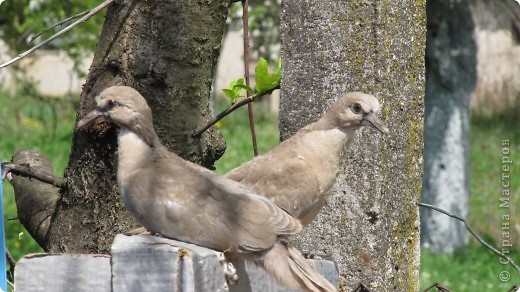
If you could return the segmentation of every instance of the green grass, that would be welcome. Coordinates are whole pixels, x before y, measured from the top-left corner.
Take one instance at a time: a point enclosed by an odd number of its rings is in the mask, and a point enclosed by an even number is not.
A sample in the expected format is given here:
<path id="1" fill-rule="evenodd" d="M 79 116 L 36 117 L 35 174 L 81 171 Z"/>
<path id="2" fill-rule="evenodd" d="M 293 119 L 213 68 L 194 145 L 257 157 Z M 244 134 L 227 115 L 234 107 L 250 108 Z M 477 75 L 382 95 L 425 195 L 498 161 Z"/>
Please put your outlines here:
<path id="1" fill-rule="evenodd" d="M 510 214 L 510 222 L 512 241 L 516 247 L 520 247 L 520 216 L 519 212 L 520 204 L 520 132 L 518 127 L 520 123 L 520 118 L 514 116 L 519 112 L 512 112 L 495 118 L 473 117 L 472 130 L 471 186 L 471 212 L 469 218 L 470 224 L 477 226 L 480 232 L 488 235 L 497 242 L 502 241 L 501 234 L 501 215 Z M 509 183 L 510 203 L 510 208 L 500 208 L 501 191 L 505 188 L 501 187 L 503 174 L 508 176 L 503 181 Z M 510 146 L 502 146 L 502 142 L 507 140 Z M 509 158 L 514 163 L 501 163 Z M 508 171 L 502 171 L 503 166 L 509 167 Z"/>
<path id="2" fill-rule="evenodd" d="M 510 266 L 501 264 L 497 256 L 481 245 L 472 244 L 464 250 L 455 251 L 453 254 L 431 254 L 428 250 L 423 250 L 421 256 L 421 271 L 420 276 L 421 290 L 437 282 L 451 291 L 508 291 L 514 284 L 519 282 L 518 273 Z M 503 276 L 507 274 L 512 278 L 507 281 L 501 281 L 499 277 L 502 272 Z M 514 259 L 520 258 L 520 252 L 517 250 L 509 255 Z"/>
<path id="3" fill-rule="evenodd" d="M 500 215 L 504 210 L 500 208 L 498 199 L 500 195 L 502 147 L 501 142 L 505 139 L 510 140 L 509 153 L 513 161 L 510 172 L 511 208 L 511 234 L 515 239 L 511 253 L 513 259 L 520 259 L 518 232 L 513 230 L 520 225 L 517 209 L 520 204 L 520 174 L 518 168 L 520 157 L 520 131 L 518 131 L 519 119 L 512 113 L 493 118 L 474 118 L 472 122 L 472 147 L 471 210 L 469 221 L 479 233 L 494 244 L 501 243 Z M 50 158 L 57 175 L 62 175 L 68 159 L 73 126 L 75 117 L 74 104 L 63 99 L 53 101 L 33 99 L 20 94 L 15 101 L 7 98 L 5 94 L 0 94 L 0 160 L 8 161 L 17 149 L 28 148 L 42 152 Z M 426 251 L 422 251 L 420 276 L 422 289 L 436 282 L 455 291 L 505 291 L 520 280 L 515 274 L 512 268 L 503 266 L 494 254 L 472 241 L 467 250 L 457 251 L 452 254 L 434 255 Z M 221 120 L 219 126 L 227 142 L 227 150 L 223 157 L 216 162 L 217 172 L 224 173 L 253 157 L 246 107 Z M 278 144 L 279 139 L 276 116 L 265 113 L 264 105 L 255 103 L 256 129 L 260 154 L 264 153 Z M 17 220 L 6 221 L 6 235 L 8 247 L 16 259 L 28 253 L 41 251 Z M 6 217 L 16 217 L 13 191 L 9 183 L 3 184 Z M 513 278 L 508 282 L 501 282 L 498 277 L 501 271 L 508 271 Z M 227 105 L 219 102 L 219 111 Z"/>

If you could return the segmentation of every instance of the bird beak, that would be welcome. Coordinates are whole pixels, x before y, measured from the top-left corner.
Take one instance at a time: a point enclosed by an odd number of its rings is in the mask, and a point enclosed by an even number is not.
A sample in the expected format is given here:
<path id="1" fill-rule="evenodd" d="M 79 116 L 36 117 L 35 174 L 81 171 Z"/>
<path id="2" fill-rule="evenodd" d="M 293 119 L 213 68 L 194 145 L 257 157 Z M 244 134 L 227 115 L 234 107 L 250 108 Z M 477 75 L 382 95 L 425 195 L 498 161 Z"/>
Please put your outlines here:
<path id="1" fill-rule="evenodd" d="M 77 124 L 76 129 L 78 129 L 78 130 L 83 128 L 92 122 L 98 119 L 99 118 L 104 118 L 106 117 L 105 113 L 102 112 L 98 109 L 94 109 L 82 118 Z"/>
<path id="2" fill-rule="evenodd" d="M 389 135 L 389 130 L 383 123 L 375 114 L 376 113 L 370 112 L 372 113 L 367 114 L 363 119 L 370 123 L 374 128 L 378 130 L 382 133 L 387 135 L 388 133 Z"/>

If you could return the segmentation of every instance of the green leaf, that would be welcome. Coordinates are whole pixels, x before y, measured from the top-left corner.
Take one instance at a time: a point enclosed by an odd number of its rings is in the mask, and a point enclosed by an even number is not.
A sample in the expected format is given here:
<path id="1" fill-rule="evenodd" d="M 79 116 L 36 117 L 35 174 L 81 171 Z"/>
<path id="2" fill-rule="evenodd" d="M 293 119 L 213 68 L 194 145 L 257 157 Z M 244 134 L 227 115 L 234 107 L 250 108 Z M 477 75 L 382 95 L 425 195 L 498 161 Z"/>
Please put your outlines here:
<path id="1" fill-rule="evenodd" d="M 233 87 L 236 88 L 237 88 L 245 90 L 249 93 L 252 94 L 254 94 L 254 90 L 249 86 L 245 85 L 237 84 Z"/>
<path id="2" fill-rule="evenodd" d="M 278 68 L 275 73 L 268 73 L 268 67 L 267 62 L 264 58 L 260 58 L 260 59 L 255 69 L 256 77 L 255 75 L 256 86 L 256 90 L 259 96 L 264 93 L 272 90 L 280 86 L 281 78 L 281 58 L 279 61 Z"/>
<path id="3" fill-rule="evenodd" d="M 234 90 L 228 89 L 222 89 L 222 90 L 225 94 L 226 96 L 232 100 L 234 100 L 238 98 L 239 96 L 238 97 Z"/>
<path id="4" fill-rule="evenodd" d="M 229 87 L 230 88 L 222 89 L 226 96 L 230 99 L 232 103 L 234 103 L 236 99 L 237 99 L 243 96 L 240 94 L 242 89 L 248 90 L 244 87 L 246 87 L 250 89 L 248 86 L 244 85 L 244 80 L 245 79 L 241 78 L 240 79 L 234 80 L 230 82 Z"/>
<path id="5" fill-rule="evenodd" d="M 239 78 L 241 79 L 236 80 L 235 84 L 238 85 L 244 85 L 245 83 L 245 82 L 244 78 Z"/>

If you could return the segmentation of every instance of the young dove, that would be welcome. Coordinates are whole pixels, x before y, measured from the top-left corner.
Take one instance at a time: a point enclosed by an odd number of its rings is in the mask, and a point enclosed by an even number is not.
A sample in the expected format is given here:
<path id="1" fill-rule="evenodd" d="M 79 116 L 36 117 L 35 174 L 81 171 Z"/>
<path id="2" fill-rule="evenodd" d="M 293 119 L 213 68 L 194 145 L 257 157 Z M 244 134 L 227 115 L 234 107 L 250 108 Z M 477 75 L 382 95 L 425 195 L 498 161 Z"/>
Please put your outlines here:
<path id="1" fill-rule="evenodd" d="M 388 130 L 376 115 L 380 108 L 380 104 L 374 96 L 359 92 L 350 92 L 335 102 L 321 119 L 303 128 L 291 137 L 267 153 L 257 157 L 230 171 L 226 177 L 251 187 L 256 193 L 270 199 L 274 203 L 301 221 L 304 226 L 310 223 L 316 216 L 322 207 L 336 179 L 345 151 L 353 140 L 355 131 L 365 125 L 370 125 L 384 134 L 389 134 Z"/>
<path id="2" fill-rule="evenodd" d="M 118 169 L 117 178 L 121 196 L 125 206 L 146 229 L 164 236 L 228 253 L 232 256 L 238 255 L 253 261 L 286 286 L 300 288 L 311 291 L 335 291 L 334 287 L 311 267 L 297 250 L 289 244 L 286 237 L 300 232 L 302 227 L 299 221 L 267 199 L 257 195 L 248 188 L 232 180 L 216 174 L 198 165 L 185 160 L 165 148 L 161 143 L 153 127 L 151 111 L 142 95 L 131 87 L 115 86 L 105 89 L 96 99 L 98 106 L 78 122 L 77 128 L 81 129 L 97 119 L 105 119 L 119 126 L 118 141 Z"/>

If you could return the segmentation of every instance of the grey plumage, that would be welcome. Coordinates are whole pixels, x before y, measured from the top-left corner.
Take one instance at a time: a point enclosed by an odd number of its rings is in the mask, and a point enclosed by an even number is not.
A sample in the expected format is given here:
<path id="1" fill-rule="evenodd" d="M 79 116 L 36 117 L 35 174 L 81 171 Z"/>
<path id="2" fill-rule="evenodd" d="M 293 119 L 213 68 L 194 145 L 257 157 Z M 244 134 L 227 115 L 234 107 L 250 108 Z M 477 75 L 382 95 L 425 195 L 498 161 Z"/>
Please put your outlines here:
<path id="1" fill-rule="evenodd" d="M 230 171 L 226 177 L 251 187 L 258 194 L 266 197 L 301 221 L 304 226 L 314 219 L 325 203 L 326 198 L 330 192 L 340 168 L 343 154 L 353 140 L 355 131 L 364 125 L 370 125 L 384 134 L 388 134 L 388 130 L 376 116 L 380 106 L 378 101 L 374 96 L 358 92 L 352 92 L 337 100 L 321 119 L 303 128 L 291 137 L 264 155 L 258 157 Z"/>
<path id="2" fill-rule="evenodd" d="M 109 120 L 121 127 L 118 136 L 118 184 L 124 205 L 146 229 L 168 237 L 192 243 L 246 258 L 254 261 L 282 283 L 291 287 L 299 287 L 313 291 L 331 291 L 335 288 L 307 264 L 301 254 L 286 241 L 286 237 L 300 232 L 302 227 L 299 221 L 264 197 L 256 195 L 253 191 L 239 183 L 216 174 L 198 165 L 185 160 L 167 150 L 161 143 L 153 127 L 151 111 L 143 97 L 135 90 L 129 87 L 115 86 L 104 90 L 96 99 L 98 106 L 78 122 L 77 128 L 82 128 L 98 118 Z M 285 270 L 278 267 L 290 267 Z"/>

